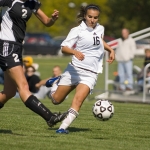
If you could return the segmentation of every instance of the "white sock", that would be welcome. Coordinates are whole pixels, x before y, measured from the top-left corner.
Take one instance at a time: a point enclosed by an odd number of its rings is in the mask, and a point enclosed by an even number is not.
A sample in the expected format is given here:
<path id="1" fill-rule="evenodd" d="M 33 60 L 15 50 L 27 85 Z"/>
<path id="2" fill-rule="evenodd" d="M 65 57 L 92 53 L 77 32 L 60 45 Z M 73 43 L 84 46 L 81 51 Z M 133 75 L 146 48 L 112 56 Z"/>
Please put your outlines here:
<path id="1" fill-rule="evenodd" d="M 56 91 L 58 87 L 58 84 L 54 83 L 52 87 L 50 88 L 50 92 L 48 93 L 48 97 L 53 100 L 53 97 L 52 96 Z"/>
<path id="2" fill-rule="evenodd" d="M 50 92 L 51 94 L 55 93 L 56 89 L 57 91 L 58 86 L 57 82 L 56 84 L 55 82 L 51 88 Z"/>
<path id="3" fill-rule="evenodd" d="M 79 114 L 77 111 L 72 108 L 71 108 L 67 111 L 69 112 L 66 118 L 63 120 L 61 125 L 60 125 L 59 129 L 67 129 L 74 120 L 76 119 Z"/>

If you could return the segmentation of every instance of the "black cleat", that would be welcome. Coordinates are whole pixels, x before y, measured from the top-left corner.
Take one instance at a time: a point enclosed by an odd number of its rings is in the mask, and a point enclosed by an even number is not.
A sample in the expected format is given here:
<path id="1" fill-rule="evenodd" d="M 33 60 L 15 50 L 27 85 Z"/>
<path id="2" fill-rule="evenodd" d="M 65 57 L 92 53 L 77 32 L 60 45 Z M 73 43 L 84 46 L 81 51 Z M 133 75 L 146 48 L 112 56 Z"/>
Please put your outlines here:
<path id="1" fill-rule="evenodd" d="M 51 127 L 52 127 L 57 124 L 57 123 L 63 121 L 61 120 L 65 120 L 63 119 L 67 116 L 68 112 L 66 112 L 62 114 L 60 112 L 58 113 L 53 113 L 55 114 L 51 117 L 49 121 L 47 121 L 48 126 Z"/>

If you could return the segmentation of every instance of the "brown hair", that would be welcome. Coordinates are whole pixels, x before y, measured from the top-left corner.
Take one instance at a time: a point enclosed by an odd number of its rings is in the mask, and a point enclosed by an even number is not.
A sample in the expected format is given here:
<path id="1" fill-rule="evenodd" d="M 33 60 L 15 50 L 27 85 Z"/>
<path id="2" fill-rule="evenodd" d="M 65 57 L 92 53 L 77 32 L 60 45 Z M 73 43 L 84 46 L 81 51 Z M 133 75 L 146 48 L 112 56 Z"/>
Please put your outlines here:
<path id="1" fill-rule="evenodd" d="M 26 71 L 30 68 L 34 69 L 33 70 L 34 73 L 36 71 L 34 67 L 32 66 L 28 66 L 27 68 L 26 66 Z"/>
<path id="2" fill-rule="evenodd" d="M 101 11 L 99 6 L 94 4 L 90 4 L 86 6 L 82 6 L 80 7 L 80 11 L 78 15 L 77 16 L 78 23 L 81 23 L 83 21 L 85 21 L 84 15 L 85 16 L 87 12 L 87 10 L 91 9 L 98 10 L 100 13 Z"/>

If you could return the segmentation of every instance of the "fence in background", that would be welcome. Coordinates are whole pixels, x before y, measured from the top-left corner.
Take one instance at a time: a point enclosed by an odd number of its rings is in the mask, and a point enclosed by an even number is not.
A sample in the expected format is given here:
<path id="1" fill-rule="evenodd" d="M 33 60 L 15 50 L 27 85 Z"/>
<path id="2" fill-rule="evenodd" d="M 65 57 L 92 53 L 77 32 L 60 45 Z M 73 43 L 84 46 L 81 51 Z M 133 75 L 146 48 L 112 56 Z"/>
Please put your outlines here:
<path id="1" fill-rule="evenodd" d="M 144 29 L 140 31 L 133 33 L 128 36 L 130 36 L 136 41 L 141 40 L 139 39 L 143 39 L 150 36 L 150 27 L 145 29 Z M 108 86 L 110 85 L 108 84 L 113 84 L 113 82 L 110 78 L 109 80 L 109 64 L 105 61 L 105 92 L 109 92 Z M 150 65 L 149 64 L 145 67 L 144 72 L 144 76 L 143 91 L 143 95 L 141 103 L 142 102 L 146 102 L 146 90 L 147 92 L 146 81 L 147 81 L 146 74 L 147 70 Z M 115 40 L 114 40 L 110 42 L 107 43 L 110 44 L 116 44 L 111 47 L 114 49 L 118 48 L 117 47 L 117 44 L 114 43 L 117 43 L 120 38 Z M 107 60 L 108 58 L 108 52 L 106 52 L 105 56 L 105 60 Z"/>

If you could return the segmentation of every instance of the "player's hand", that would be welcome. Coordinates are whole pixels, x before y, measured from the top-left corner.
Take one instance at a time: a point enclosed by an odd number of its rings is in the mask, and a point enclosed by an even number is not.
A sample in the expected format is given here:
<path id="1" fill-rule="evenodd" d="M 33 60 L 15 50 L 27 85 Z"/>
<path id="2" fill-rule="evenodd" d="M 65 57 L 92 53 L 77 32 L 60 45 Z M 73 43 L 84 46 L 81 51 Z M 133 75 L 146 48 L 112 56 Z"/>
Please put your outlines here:
<path id="1" fill-rule="evenodd" d="M 59 11 L 55 10 L 54 11 L 51 17 L 54 22 L 58 19 L 59 15 Z"/>
<path id="2" fill-rule="evenodd" d="M 110 52 L 109 55 L 109 59 L 106 61 L 109 62 L 111 64 L 115 59 L 115 54 L 114 50 Z"/>
<path id="3" fill-rule="evenodd" d="M 84 54 L 80 52 L 75 50 L 74 53 L 74 54 L 77 59 L 82 61 L 84 58 Z"/>

